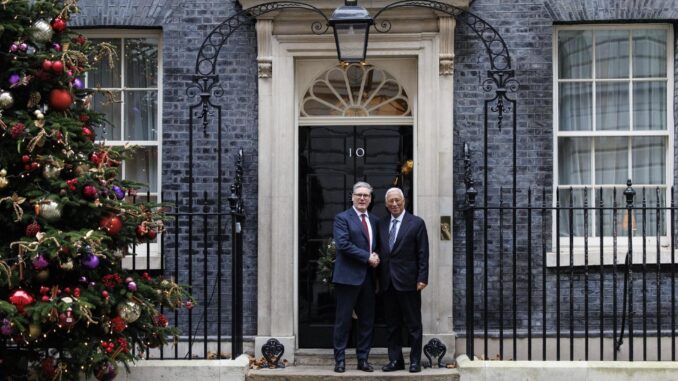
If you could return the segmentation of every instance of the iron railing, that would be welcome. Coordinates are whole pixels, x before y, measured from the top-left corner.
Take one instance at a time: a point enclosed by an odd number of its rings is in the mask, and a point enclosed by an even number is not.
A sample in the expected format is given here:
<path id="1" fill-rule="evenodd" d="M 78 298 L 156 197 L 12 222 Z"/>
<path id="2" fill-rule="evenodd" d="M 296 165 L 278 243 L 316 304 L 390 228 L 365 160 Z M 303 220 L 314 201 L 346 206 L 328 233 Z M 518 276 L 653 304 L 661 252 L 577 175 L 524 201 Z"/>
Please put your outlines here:
<path id="1" fill-rule="evenodd" d="M 476 202 L 477 192 L 470 173 L 470 161 L 466 150 L 466 201 L 463 213 L 465 224 L 466 281 L 464 322 L 467 354 L 471 358 L 513 360 L 676 360 L 676 298 L 675 217 L 677 213 L 673 189 L 648 186 L 634 186 L 630 179 L 625 187 L 561 189 L 554 193 L 549 189 L 529 190 L 518 197 L 509 189 L 500 188 L 496 204 L 480 205 Z"/>

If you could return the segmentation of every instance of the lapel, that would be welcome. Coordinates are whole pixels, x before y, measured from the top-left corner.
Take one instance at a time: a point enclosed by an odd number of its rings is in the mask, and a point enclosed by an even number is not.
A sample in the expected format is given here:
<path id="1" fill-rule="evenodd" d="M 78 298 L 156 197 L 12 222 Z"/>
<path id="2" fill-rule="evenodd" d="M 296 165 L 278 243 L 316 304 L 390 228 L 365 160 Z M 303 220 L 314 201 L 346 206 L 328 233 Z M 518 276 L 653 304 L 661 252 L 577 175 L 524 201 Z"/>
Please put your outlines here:
<path id="1" fill-rule="evenodd" d="M 400 245 L 403 239 L 401 238 L 406 235 L 408 231 L 411 227 L 411 221 L 410 217 L 407 212 L 404 212 L 403 218 L 393 247 L 391 251 L 392 254 L 397 254 Z M 387 236 L 388 236 L 388 231 L 386 232 Z"/>

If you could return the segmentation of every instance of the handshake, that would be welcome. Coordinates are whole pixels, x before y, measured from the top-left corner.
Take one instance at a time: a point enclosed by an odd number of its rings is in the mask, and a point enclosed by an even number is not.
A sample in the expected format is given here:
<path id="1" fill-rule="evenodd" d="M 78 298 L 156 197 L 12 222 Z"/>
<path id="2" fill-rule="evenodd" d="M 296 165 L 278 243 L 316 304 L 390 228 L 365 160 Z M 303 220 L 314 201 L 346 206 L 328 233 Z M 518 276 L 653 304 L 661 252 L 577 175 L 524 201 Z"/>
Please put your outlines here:
<path id="1" fill-rule="evenodd" d="M 375 268 L 379 265 L 380 261 L 379 255 L 377 253 L 373 252 L 372 252 L 368 260 L 368 264 L 372 267 Z"/>

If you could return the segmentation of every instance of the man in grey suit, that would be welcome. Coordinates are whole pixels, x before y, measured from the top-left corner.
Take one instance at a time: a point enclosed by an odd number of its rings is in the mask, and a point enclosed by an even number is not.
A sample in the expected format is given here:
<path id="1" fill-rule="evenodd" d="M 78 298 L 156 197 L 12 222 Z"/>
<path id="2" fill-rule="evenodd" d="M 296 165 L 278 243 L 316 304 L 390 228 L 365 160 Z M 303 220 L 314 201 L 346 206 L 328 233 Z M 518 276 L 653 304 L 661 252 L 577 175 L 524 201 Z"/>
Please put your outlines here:
<path id="1" fill-rule="evenodd" d="M 420 372 L 423 335 L 421 312 L 421 291 L 427 286 L 429 249 L 427 232 L 424 220 L 405 211 L 405 196 L 399 188 L 391 188 L 386 192 L 385 201 L 390 214 L 379 221 L 379 251 L 381 262 L 379 266 L 379 279 L 384 298 L 384 304 L 388 338 L 388 349 L 389 363 L 381 369 L 388 372 L 404 369 L 404 360 L 402 351 L 401 330 L 404 323 L 408 331 L 411 347 L 409 372 Z"/>
<path id="2" fill-rule="evenodd" d="M 358 361 L 357 369 L 371 373 L 373 369 L 368 360 L 369 352 L 371 348 L 373 334 L 375 297 L 373 269 L 379 264 L 379 257 L 375 251 L 377 243 L 377 225 L 378 219 L 367 211 L 372 195 L 372 188 L 367 182 L 358 182 L 353 186 L 352 199 L 353 206 L 335 216 L 333 231 L 336 248 L 336 258 L 332 280 L 335 289 L 336 309 L 333 337 L 335 364 L 334 371 L 340 373 L 345 372 L 345 352 L 348 342 L 353 310 L 358 317 L 356 353 Z"/>

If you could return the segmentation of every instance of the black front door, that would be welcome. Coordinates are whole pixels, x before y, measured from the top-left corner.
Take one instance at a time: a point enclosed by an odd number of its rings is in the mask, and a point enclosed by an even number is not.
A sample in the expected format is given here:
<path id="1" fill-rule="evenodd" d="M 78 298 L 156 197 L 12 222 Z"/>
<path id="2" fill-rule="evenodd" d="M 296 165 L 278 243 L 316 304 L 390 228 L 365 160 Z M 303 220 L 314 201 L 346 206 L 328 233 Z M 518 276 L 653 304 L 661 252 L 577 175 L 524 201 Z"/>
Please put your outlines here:
<path id="1" fill-rule="evenodd" d="M 358 181 L 366 181 L 374 187 L 373 201 L 369 210 L 382 218 L 387 212 L 384 206 L 384 192 L 393 185 L 402 187 L 408 200 L 407 210 L 412 211 L 413 205 L 412 171 L 407 167 L 408 160 L 413 160 L 412 126 L 315 126 L 300 128 L 299 137 L 300 156 L 299 161 L 299 246 L 298 268 L 299 312 L 299 342 L 301 348 L 331 348 L 335 303 L 329 272 L 322 270 L 328 268 L 318 264 L 325 258 L 321 253 L 332 238 L 333 221 L 336 214 L 351 207 L 351 197 L 352 185 Z M 382 304 L 378 297 L 374 346 L 385 347 L 386 341 Z M 353 346 L 353 338 L 349 344 Z"/>

